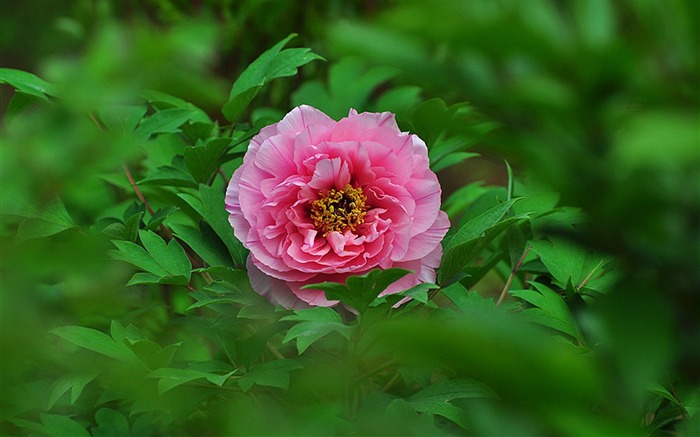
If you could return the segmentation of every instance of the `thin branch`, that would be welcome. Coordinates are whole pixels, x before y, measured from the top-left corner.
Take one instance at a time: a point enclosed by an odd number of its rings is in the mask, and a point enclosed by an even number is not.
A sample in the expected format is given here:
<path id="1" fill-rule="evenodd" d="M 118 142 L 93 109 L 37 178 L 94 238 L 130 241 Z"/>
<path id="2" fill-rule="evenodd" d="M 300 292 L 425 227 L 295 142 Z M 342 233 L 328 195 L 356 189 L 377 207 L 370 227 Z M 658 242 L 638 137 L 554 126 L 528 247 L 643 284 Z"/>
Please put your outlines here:
<path id="1" fill-rule="evenodd" d="M 145 198 L 139 187 L 137 185 L 126 163 L 123 163 L 123 170 L 132 188 L 138 197 L 145 206 L 149 213 L 153 216 L 155 213 Z"/>
<path id="2" fill-rule="evenodd" d="M 496 304 L 496 306 L 500 306 L 506 295 L 512 283 L 517 272 L 521 266 L 524 260 L 528 254 L 532 246 L 528 246 L 519 260 L 516 264 L 512 269 L 510 273 L 509 277 L 502 291 Z"/>

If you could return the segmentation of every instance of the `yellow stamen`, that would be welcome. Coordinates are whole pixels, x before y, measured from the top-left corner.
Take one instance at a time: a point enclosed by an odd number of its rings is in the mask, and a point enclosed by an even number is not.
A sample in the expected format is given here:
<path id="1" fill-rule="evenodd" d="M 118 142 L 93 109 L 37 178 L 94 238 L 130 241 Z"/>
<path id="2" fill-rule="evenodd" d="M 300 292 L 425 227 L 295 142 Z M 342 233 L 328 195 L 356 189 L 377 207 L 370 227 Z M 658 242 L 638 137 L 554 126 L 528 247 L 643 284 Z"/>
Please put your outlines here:
<path id="1" fill-rule="evenodd" d="M 312 219 L 315 226 L 322 232 L 324 237 L 333 231 L 343 232 L 346 228 L 355 231 L 357 226 L 363 224 L 368 206 L 366 205 L 367 197 L 364 195 L 361 187 L 354 188 L 348 183 L 341 192 L 333 188 L 329 190 L 325 197 L 319 199 L 312 202 L 310 218 Z"/>

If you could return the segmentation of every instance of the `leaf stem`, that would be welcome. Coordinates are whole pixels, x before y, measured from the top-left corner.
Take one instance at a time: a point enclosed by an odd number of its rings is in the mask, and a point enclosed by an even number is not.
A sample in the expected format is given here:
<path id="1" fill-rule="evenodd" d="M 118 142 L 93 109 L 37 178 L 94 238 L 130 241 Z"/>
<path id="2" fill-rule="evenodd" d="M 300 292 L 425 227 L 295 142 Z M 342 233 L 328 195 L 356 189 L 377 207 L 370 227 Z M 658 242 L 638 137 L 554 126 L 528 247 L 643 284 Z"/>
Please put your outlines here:
<path id="1" fill-rule="evenodd" d="M 516 264 L 511 270 L 509 277 L 502 291 L 496 304 L 496 306 L 500 306 L 506 295 L 514 279 L 515 275 L 521 266 L 525 258 L 528 254 L 532 246 L 527 246 L 523 254 Z"/>

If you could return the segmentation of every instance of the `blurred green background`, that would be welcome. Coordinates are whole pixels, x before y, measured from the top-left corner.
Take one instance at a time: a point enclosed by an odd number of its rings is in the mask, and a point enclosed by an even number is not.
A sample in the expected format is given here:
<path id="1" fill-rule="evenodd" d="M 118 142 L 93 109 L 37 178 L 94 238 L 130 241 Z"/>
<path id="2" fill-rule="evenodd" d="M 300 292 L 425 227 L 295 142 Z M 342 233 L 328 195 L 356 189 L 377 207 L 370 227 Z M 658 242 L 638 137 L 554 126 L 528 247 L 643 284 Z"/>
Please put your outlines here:
<path id="1" fill-rule="evenodd" d="M 517 346 L 527 336 L 498 331 L 499 318 L 456 326 L 466 335 L 453 341 L 481 341 L 484 356 L 468 348 L 440 358 L 442 365 L 458 368 L 466 361 L 487 381 L 512 395 L 512 403 L 473 407 L 475 435 L 555 432 L 571 428 L 595 434 L 602 430 L 624 432 L 648 419 L 648 383 L 661 379 L 698 404 L 700 376 L 700 2 L 690 0 L 470 1 L 399 1 L 149 0 L 52 2 L 0 0 L 0 66 L 31 71 L 56 86 L 65 103 L 17 115 L 21 101 L 10 104 L 12 88 L 0 84 L 2 143 L 0 169 L 2 221 L 1 381 L 4 418 L 45 404 L 46 389 L 67 369 L 89 365 L 79 358 L 57 355 L 57 340 L 46 333 L 52 327 L 72 324 L 104 329 L 111 320 L 136 321 L 145 332 L 159 333 L 163 345 L 181 340 L 186 333 L 163 330 L 171 317 L 159 296 L 123 287 L 132 272 L 127 266 L 108 260 L 109 240 L 87 232 L 100 218 L 123 210 L 131 201 L 115 178 L 124 162 L 149 168 L 168 163 L 172 149 L 145 151 L 110 133 L 96 129 L 87 114 L 109 104 L 131 104 L 144 89 L 157 89 L 195 104 L 223 126 L 227 123 L 220 111 L 235 78 L 262 52 L 291 33 L 299 34 L 293 45 L 310 48 L 328 61 L 306 65 L 297 76 L 274 82 L 258 98 L 249 118 L 283 114 L 315 92 L 313 82 L 323 82 L 339 62 L 359 62 L 363 69 L 390 68 L 387 79 L 360 100 L 349 102 L 342 85 L 329 96 L 326 110 L 370 109 L 383 92 L 411 86 L 422 99 L 440 97 L 449 104 L 468 101 L 493 128 L 477 138 L 471 150 L 482 155 L 439 173 L 446 195 L 473 181 L 506 185 L 505 159 L 517 174 L 515 194 L 558 192 L 558 205 L 581 208 L 586 223 L 573 229 L 557 228 L 550 233 L 583 248 L 612 256 L 620 268 L 614 292 L 602 298 L 593 311 L 573 311 L 588 334 L 608 340 L 596 348 L 597 371 L 606 389 L 576 391 L 576 362 L 553 394 L 535 389 L 547 364 L 534 360 L 533 371 L 516 374 L 531 382 L 504 375 L 519 367 L 514 363 L 495 373 L 486 366 L 499 355 L 507 360 L 539 353 L 537 341 L 528 354 Z M 439 326 L 402 326 L 380 336 L 404 332 L 413 340 L 397 346 L 413 361 L 417 351 L 439 355 L 445 335 Z M 320 432 L 334 423 L 320 405 L 296 418 L 277 405 L 281 429 L 268 424 L 271 433 L 319 417 L 300 434 Z M 585 425 L 592 412 L 572 413 L 590 406 L 588 395 L 608 406 L 599 422 Z M 237 397 L 231 403 L 250 416 L 252 426 L 264 426 L 265 416 Z M 368 414 L 359 434 L 382 434 L 381 418 Z M 697 433 L 696 423 L 676 427 L 649 419 L 660 427 L 655 432 Z M 243 434 L 254 427 L 221 419 L 214 424 Z M 571 416 L 552 418 L 558 399 L 573 406 L 561 409 Z M 481 290 L 486 296 L 499 293 L 502 283 L 485 284 Z M 204 354 L 195 339 L 188 353 L 195 357 Z M 571 398 L 560 397 L 568 382 L 573 385 Z M 68 231 L 53 235 L 49 230 L 68 227 Z M 168 196 L 153 201 L 167 207 Z M 38 208 L 49 210 L 39 219 L 35 213 Z M 8 390 L 24 380 L 22 391 Z M 66 207 L 52 204 L 59 195 Z"/>

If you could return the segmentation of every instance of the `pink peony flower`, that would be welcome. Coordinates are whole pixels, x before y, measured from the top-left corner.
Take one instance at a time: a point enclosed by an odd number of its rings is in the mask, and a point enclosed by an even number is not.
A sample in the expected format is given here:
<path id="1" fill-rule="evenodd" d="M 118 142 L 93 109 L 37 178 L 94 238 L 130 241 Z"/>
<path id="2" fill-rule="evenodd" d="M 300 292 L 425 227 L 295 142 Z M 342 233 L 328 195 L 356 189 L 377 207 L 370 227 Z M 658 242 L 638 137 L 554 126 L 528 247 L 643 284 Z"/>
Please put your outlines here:
<path id="1" fill-rule="evenodd" d="M 331 306 L 338 302 L 326 300 L 323 290 L 301 289 L 303 285 L 327 281 L 344 282 L 346 277 L 365 273 L 376 268 L 402 268 L 415 271 L 391 285 L 383 294 L 397 293 L 422 282 L 434 282 L 442 251 L 440 243 L 449 228 L 448 216 L 440 209 L 441 188 L 435 174 L 430 170 L 426 144 L 419 138 L 400 131 L 391 113 L 359 113 L 352 109 L 348 116 L 337 122 L 313 107 L 301 106 L 292 110 L 280 122 L 264 128 L 252 139 L 242 165 L 233 174 L 226 193 L 226 206 L 235 235 L 251 253 L 247 263 L 253 289 L 284 307 Z"/>

